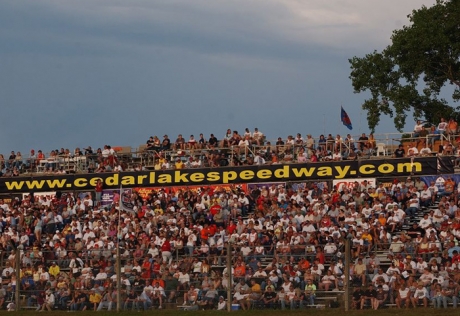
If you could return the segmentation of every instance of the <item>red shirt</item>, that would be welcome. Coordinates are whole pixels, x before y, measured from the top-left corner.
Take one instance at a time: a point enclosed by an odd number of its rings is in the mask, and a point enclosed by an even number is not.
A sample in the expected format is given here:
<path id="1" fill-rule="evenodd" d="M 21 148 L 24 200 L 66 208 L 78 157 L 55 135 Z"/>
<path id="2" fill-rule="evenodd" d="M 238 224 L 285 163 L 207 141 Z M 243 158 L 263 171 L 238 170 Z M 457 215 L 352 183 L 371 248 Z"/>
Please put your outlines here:
<path id="1" fill-rule="evenodd" d="M 324 253 L 320 252 L 322 253 L 317 253 L 316 258 L 317 259 L 318 259 L 321 264 L 324 264 L 325 262 L 325 258 Z"/>
<path id="2" fill-rule="evenodd" d="M 161 267 L 160 263 L 159 262 L 155 262 L 153 265 L 153 271 L 155 274 L 159 274 Z"/>
<path id="3" fill-rule="evenodd" d="M 103 186 L 102 181 L 98 183 L 97 183 L 95 188 L 95 192 L 102 192 L 103 190 Z"/>
<path id="4" fill-rule="evenodd" d="M 236 224 L 235 226 L 234 222 L 231 222 L 227 228 L 227 232 L 230 234 L 234 234 L 233 233 L 236 229 Z"/>
<path id="5" fill-rule="evenodd" d="M 210 209 L 210 212 L 213 216 L 217 214 L 221 209 L 222 207 L 218 204 L 213 205 Z"/>
<path id="6" fill-rule="evenodd" d="M 170 252 L 171 250 L 171 246 L 169 240 L 165 240 L 161 247 L 161 251 L 166 251 Z"/>

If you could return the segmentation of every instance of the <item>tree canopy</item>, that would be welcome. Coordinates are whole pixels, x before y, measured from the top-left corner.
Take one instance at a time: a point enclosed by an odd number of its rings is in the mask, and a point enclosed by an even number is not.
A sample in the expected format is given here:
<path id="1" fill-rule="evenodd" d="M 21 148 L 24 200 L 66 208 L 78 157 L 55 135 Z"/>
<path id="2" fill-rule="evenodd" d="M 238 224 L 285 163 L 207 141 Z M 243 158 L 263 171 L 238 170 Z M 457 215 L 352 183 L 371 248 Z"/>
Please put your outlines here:
<path id="1" fill-rule="evenodd" d="M 442 90 L 452 94 L 452 102 L 460 101 L 460 0 L 437 0 L 436 4 L 431 7 L 424 6 L 408 15 L 410 25 L 394 31 L 391 37 L 391 44 L 381 52 L 375 51 L 361 58 L 356 56 L 350 59 L 351 71 L 350 77 L 355 93 L 370 92 L 371 97 L 363 102 L 362 108 L 367 111 L 367 117 L 369 128 L 374 131 L 380 120 L 380 115 L 384 114 L 394 118 L 395 126 L 400 132 L 405 125 L 407 114 L 411 111 L 416 119 L 421 119 L 434 123 L 439 121 L 441 117 L 449 117 L 460 118 L 460 107 L 455 107 L 449 104 L 441 95 Z"/>

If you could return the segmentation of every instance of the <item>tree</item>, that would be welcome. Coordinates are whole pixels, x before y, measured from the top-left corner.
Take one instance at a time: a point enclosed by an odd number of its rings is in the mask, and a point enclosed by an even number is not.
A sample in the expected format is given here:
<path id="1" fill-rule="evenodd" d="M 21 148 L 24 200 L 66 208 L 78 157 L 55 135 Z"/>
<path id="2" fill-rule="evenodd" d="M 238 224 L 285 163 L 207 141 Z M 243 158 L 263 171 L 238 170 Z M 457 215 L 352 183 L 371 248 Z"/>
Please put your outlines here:
<path id="1" fill-rule="evenodd" d="M 367 117 L 369 128 L 374 131 L 380 120 L 380 115 L 384 114 L 394 118 L 395 126 L 400 132 L 405 125 L 407 113 L 411 111 L 416 119 L 421 119 L 431 122 L 438 122 L 441 117 L 449 117 L 460 118 L 460 107 L 453 107 L 440 95 L 443 90 L 452 90 L 452 101 L 457 102 L 460 98 L 460 0 L 437 0 L 436 4 L 428 8 L 424 6 L 408 15 L 410 25 L 394 31 L 391 38 L 392 43 L 381 52 L 375 51 L 361 58 L 355 56 L 349 60 L 351 67 L 350 77 L 355 93 L 370 92 L 371 97 L 363 102 L 362 108 L 367 111 Z"/>

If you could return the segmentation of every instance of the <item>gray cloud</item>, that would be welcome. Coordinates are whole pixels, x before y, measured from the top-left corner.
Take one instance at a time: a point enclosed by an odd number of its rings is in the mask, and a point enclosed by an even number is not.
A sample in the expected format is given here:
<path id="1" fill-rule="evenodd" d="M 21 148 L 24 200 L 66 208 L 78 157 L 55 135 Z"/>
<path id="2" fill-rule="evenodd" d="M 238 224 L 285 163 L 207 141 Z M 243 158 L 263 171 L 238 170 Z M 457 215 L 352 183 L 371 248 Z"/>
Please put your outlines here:
<path id="1" fill-rule="evenodd" d="M 126 1 L 103 0 L 59 1 L 58 0 L 0 2 L 0 57 L 0 94 L 5 105 L 2 110 L 5 121 L 0 128 L 0 143 L 3 153 L 15 148 L 26 150 L 39 146 L 49 150 L 56 147 L 101 146 L 105 143 L 136 146 L 151 134 L 206 133 L 223 134 L 226 128 L 259 127 L 272 138 L 297 132 L 318 134 L 324 130 L 333 133 L 346 131 L 337 124 L 341 102 L 349 113 L 356 127 L 366 132 L 366 125 L 358 108 L 364 97 L 352 94 L 347 58 L 381 48 L 388 44 L 391 31 L 408 21 L 404 18 L 412 9 L 435 1 L 412 0 L 400 1 L 333 0 L 329 1 L 262 0 L 244 1 L 194 1 L 180 0 Z M 393 130 L 391 122 L 383 120 L 382 131 Z M 12 133 L 19 124 L 22 132 Z"/>

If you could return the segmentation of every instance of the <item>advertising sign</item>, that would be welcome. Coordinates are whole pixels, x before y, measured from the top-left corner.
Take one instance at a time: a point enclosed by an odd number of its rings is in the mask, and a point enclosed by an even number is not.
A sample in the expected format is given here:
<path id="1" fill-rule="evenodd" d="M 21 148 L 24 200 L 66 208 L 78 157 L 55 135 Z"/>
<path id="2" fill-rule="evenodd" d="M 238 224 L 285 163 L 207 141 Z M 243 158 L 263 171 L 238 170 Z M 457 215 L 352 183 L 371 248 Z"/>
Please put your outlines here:
<path id="1" fill-rule="evenodd" d="M 418 157 L 414 159 L 405 158 L 399 159 L 378 159 L 331 162 L 321 162 L 298 164 L 254 165 L 248 166 L 213 168 L 169 170 L 111 173 L 59 175 L 34 177 L 0 178 L 0 193 L 12 193 L 53 191 L 62 190 L 70 191 L 75 190 L 93 190 L 98 179 L 103 181 L 104 189 L 116 189 L 122 186 L 127 188 L 144 187 L 163 187 L 229 184 L 279 182 L 295 182 L 336 180 L 354 178 L 398 177 L 412 175 L 431 175 L 438 174 L 438 167 L 444 171 L 450 170 L 453 174 L 453 164 L 447 160 L 438 164 L 438 157 Z"/>

